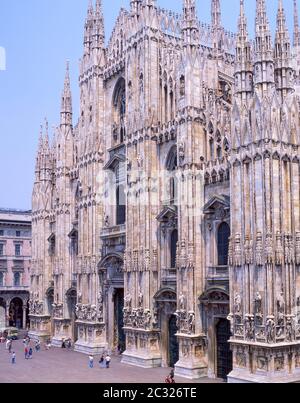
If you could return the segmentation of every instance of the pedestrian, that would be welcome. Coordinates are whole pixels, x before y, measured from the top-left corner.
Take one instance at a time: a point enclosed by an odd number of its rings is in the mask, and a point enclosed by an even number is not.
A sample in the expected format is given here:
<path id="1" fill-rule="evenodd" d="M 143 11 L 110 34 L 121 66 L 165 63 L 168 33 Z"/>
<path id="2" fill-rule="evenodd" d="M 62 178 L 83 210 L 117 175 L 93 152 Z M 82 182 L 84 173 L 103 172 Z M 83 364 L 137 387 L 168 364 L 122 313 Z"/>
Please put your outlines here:
<path id="1" fill-rule="evenodd" d="M 40 342 L 38 339 L 35 344 L 35 351 L 38 352 L 40 351 Z"/>
<path id="2" fill-rule="evenodd" d="M 31 347 L 30 348 L 28 354 L 28 358 L 31 359 L 32 359 L 33 353 L 33 351 Z"/>
<path id="3" fill-rule="evenodd" d="M 110 367 L 110 363 L 111 359 L 109 355 L 110 354 L 107 354 L 105 360 L 106 364 L 106 368 L 109 368 Z"/>
<path id="4" fill-rule="evenodd" d="M 6 348 L 8 351 L 9 347 L 10 341 L 8 338 L 6 341 Z"/>
<path id="5" fill-rule="evenodd" d="M 52 340 L 48 339 L 45 344 L 45 348 L 46 350 L 50 350 L 51 346 L 51 341 Z"/>
<path id="6" fill-rule="evenodd" d="M 67 346 L 69 350 L 72 348 L 72 343 L 71 339 L 68 339 Z"/>
<path id="7" fill-rule="evenodd" d="M 93 368 L 94 360 L 94 358 L 91 354 L 89 357 L 89 367 L 92 368 Z"/>
<path id="8" fill-rule="evenodd" d="M 12 364 L 16 364 L 16 356 L 15 352 L 13 352 L 11 358 L 11 362 Z"/>
<path id="9" fill-rule="evenodd" d="M 28 359 L 28 348 L 26 345 L 24 351 L 25 359 Z"/>
<path id="10" fill-rule="evenodd" d="M 65 341 L 63 338 L 62 343 L 62 348 L 65 349 L 66 347 Z"/>
<path id="11" fill-rule="evenodd" d="M 99 361 L 100 368 L 104 368 L 105 367 L 105 363 L 104 356 L 102 355 Z"/>
<path id="12" fill-rule="evenodd" d="M 12 347 L 12 340 L 9 340 L 9 344 L 8 349 L 9 353 L 11 353 Z"/>
<path id="13" fill-rule="evenodd" d="M 172 370 L 171 373 L 166 377 L 165 382 L 166 383 L 175 383 L 174 374 L 174 373 Z"/>

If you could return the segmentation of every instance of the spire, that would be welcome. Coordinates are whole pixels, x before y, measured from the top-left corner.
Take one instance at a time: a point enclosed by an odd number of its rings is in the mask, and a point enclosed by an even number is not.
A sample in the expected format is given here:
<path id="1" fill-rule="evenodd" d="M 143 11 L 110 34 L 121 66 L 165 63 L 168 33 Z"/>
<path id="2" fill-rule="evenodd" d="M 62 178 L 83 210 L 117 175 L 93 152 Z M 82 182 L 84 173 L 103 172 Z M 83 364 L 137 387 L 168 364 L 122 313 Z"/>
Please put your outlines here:
<path id="1" fill-rule="evenodd" d="M 36 181 L 40 180 L 39 179 L 41 166 L 41 157 L 43 149 L 43 127 L 44 126 L 40 125 L 40 130 L 38 143 L 38 147 L 36 156 L 36 160 L 35 171 Z"/>
<path id="2" fill-rule="evenodd" d="M 212 0 L 211 7 L 211 21 L 212 27 L 216 28 L 221 26 L 221 13 L 220 0 Z"/>
<path id="3" fill-rule="evenodd" d="M 278 5 L 277 19 L 277 23 L 275 41 L 275 59 L 284 58 L 289 59 L 290 57 L 290 42 L 289 33 L 287 28 L 285 12 L 283 7 L 282 0 L 279 0 Z"/>
<path id="4" fill-rule="evenodd" d="M 184 40 L 185 44 L 195 45 L 197 46 L 198 45 L 200 40 L 199 35 L 199 28 L 197 18 L 195 0 L 184 0 L 183 5 L 183 22 L 182 29 L 184 37 Z"/>
<path id="5" fill-rule="evenodd" d="M 265 0 L 256 0 L 256 19 L 255 30 L 256 34 L 255 43 L 255 51 L 258 58 L 264 57 L 263 58 L 272 53 L 272 47 L 271 34 L 269 22 L 267 17 L 266 4 Z"/>
<path id="6" fill-rule="evenodd" d="M 138 15 L 140 14 L 140 10 L 142 2 L 142 0 L 131 0 L 130 2 L 130 6 L 132 15 Z"/>
<path id="7" fill-rule="evenodd" d="M 297 2 L 297 0 L 294 0 L 294 34 L 293 43 L 294 47 L 300 47 L 300 35 L 299 20 Z"/>
<path id="8" fill-rule="evenodd" d="M 102 1 L 100 0 L 96 0 L 96 3 L 94 17 L 92 33 L 92 47 L 95 48 L 103 48 L 105 41 L 104 19 L 103 15 L 102 6 Z"/>
<path id="9" fill-rule="evenodd" d="M 184 1 L 183 9 L 184 21 L 193 22 L 197 19 L 196 15 L 196 11 L 195 0 L 184 0 Z"/>
<path id="10" fill-rule="evenodd" d="M 252 57 L 252 53 L 251 44 L 248 36 L 247 21 L 245 13 L 244 4 L 244 0 L 240 0 L 240 13 L 238 23 L 238 31 L 236 45 L 236 53 L 235 76 L 235 94 L 240 96 L 241 101 L 245 101 L 247 98 L 247 94 L 252 94 L 253 86 L 253 76 Z"/>
<path id="11" fill-rule="evenodd" d="M 47 118 L 45 116 L 45 128 L 44 145 L 44 153 L 47 154 L 50 152 L 49 139 L 49 134 L 48 129 L 49 127 Z"/>
<path id="12" fill-rule="evenodd" d="M 282 0 L 279 0 L 278 6 L 277 19 L 277 23 L 275 41 L 274 57 L 275 63 L 275 68 L 276 86 L 278 91 L 281 95 L 282 101 L 288 93 L 293 91 L 293 84 L 292 80 L 293 74 L 293 70 L 291 64 L 291 50 L 290 39 L 288 30 L 286 22 L 286 17 L 282 2 Z"/>
<path id="13" fill-rule="evenodd" d="M 61 110 L 61 125 L 72 125 L 72 97 L 70 83 L 69 63 L 67 60 L 66 67 L 66 72 L 64 84 L 64 88 L 62 93 Z"/>
<path id="14" fill-rule="evenodd" d="M 89 0 L 88 10 L 87 11 L 87 15 L 84 28 L 84 55 L 88 55 L 90 53 L 90 49 L 92 40 L 92 24 L 93 26 L 94 13 L 92 0 Z"/>
<path id="15" fill-rule="evenodd" d="M 255 58 L 254 62 L 255 68 L 255 80 L 256 88 L 261 91 L 262 94 L 270 88 L 274 88 L 274 68 L 273 51 L 270 27 L 269 22 L 267 17 L 266 4 L 266 0 L 256 0 L 256 16 L 255 33 L 256 31 L 255 40 Z"/>

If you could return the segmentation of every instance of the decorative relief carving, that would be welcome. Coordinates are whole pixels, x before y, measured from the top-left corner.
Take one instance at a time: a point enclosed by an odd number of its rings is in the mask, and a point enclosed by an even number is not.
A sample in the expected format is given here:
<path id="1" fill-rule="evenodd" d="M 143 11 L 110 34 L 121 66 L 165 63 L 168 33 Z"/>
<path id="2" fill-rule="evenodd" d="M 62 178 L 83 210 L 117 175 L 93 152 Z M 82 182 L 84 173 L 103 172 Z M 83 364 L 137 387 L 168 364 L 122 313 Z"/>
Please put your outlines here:
<path id="1" fill-rule="evenodd" d="M 234 266 L 238 266 L 237 267 L 242 265 L 242 256 L 241 239 L 241 235 L 236 233 L 234 241 L 233 258 L 233 262 Z"/>
<path id="2" fill-rule="evenodd" d="M 253 245 L 252 241 L 249 236 L 247 236 L 245 237 L 244 252 L 244 260 L 246 265 L 249 265 L 253 263 Z"/>
<path id="3" fill-rule="evenodd" d="M 261 232 L 257 232 L 256 239 L 256 244 L 255 253 L 256 263 L 258 266 L 262 266 L 263 264 L 263 247 L 262 236 Z"/>
<path id="4" fill-rule="evenodd" d="M 52 304 L 53 312 L 53 317 L 56 318 L 62 318 L 63 316 L 63 304 L 59 303 L 54 303 Z"/>
<path id="5" fill-rule="evenodd" d="M 274 359 L 274 367 L 275 371 L 280 371 L 284 370 L 285 365 L 284 365 L 285 363 L 284 356 L 282 355 L 278 356 L 277 355 Z"/>
<path id="6" fill-rule="evenodd" d="M 275 257 L 275 261 L 276 265 L 282 265 L 284 256 L 284 251 L 282 243 L 282 237 L 280 233 L 281 232 L 277 232 L 276 237 L 276 246 Z"/>
<path id="7" fill-rule="evenodd" d="M 85 304 L 78 303 L 76 306 L 75 310 L 77 319 L 80 321 L 91 322 L 96 322 L 98 317 L 98 314 L 96 305 Z"/>
<path id="8" fill-rule="evenodd" d="M 296 232 L 295 243 L 295 258 L 296 258 L 295 260 L 297 265 L 300 265 L 300 232 Z"/>
<path id="9" fill-rule="evenodd" d="M 264 371 L 268 371 L 268 358 L 265 356 L 258 356 L 257 359 L 257 368 L 260 370 Z"/>

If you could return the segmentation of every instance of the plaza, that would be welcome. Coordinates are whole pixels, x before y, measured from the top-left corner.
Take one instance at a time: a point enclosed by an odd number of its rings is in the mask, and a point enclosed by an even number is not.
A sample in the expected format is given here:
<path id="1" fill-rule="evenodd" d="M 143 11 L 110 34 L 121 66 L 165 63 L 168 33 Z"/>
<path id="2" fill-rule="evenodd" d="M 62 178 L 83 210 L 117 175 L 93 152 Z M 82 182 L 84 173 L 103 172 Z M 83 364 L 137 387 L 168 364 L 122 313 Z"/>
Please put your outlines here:
<path id="1" fill-rule="evenodd" d="M 166 368 L 145 369 L 127 365 L 121 363 L 121 357 L 112 355 L 111 369 L 101 368 L 98 364 L 100 357 L 95 356 L 94 361 L 94 368 L 88 368 L 88 356 L 69 350 L 65 350 L 58 348 L 52 348 L 46 351 L 43 345 L 39 353 L 33 353 L 33 358 L 25 361 L 22 340 L 13 342 L 13 349 L 16 353 L 16 365 L 11 365 L 11 356 L 5 348 L 5 343 L 0 343 L 0 383 L 123 383 L 163 383 L 170 370 Z M 176 383 L 216 383 L 221 381 L 205 378 L 201 380 L 191 381 L 187 379 L 176 377 Z"/>

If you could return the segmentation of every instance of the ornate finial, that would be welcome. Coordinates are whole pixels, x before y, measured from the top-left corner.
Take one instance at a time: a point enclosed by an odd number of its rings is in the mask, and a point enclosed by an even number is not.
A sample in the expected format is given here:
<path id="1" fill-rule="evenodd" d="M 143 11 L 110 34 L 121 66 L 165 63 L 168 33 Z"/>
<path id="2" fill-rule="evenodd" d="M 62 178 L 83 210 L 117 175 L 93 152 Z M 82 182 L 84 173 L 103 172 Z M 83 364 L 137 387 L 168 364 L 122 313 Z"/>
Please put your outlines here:
<path id="1" fill-rule="evenodd" d="M 196 11 L 195 0 L 184 0 L 183 9 L 183 17 L 185 21 L 193 21 L 197 19 L 196 15 Z"/>
<path id="2" fill-rule="evenodd" d="M 220 27 L 221 25 L 221 13 L 220 0 L 212 0 L 211 7 L 211 15 L 212 27 Z"/>
<path id="3" fill-rule="evenodd" d="M 72 98 L 70 80 L 70 68 L 69 61 L 67 61 L 66 64 L 66 71 L 64 83 L 64 88 L 62 93 L 61 108 L 61 124 L 70 124 L 72 120 Z"/>
<path id="4" fill-rule="evenodd" d="M 294 34 L 293 43 L 294 47 L 300 47 L 300 37 L 299 20 L 298 13 L 297 0 L 294 0 Z"/>
<path id="5" fill-rule="evenodd" d="M 199 27 L 198 25 L 196 9 L 195 0 L 184 0 L 183 5 L 183 22 L 182 29 L 185 43 L 191 45 L 197 45 L 199 42 Z"/>

